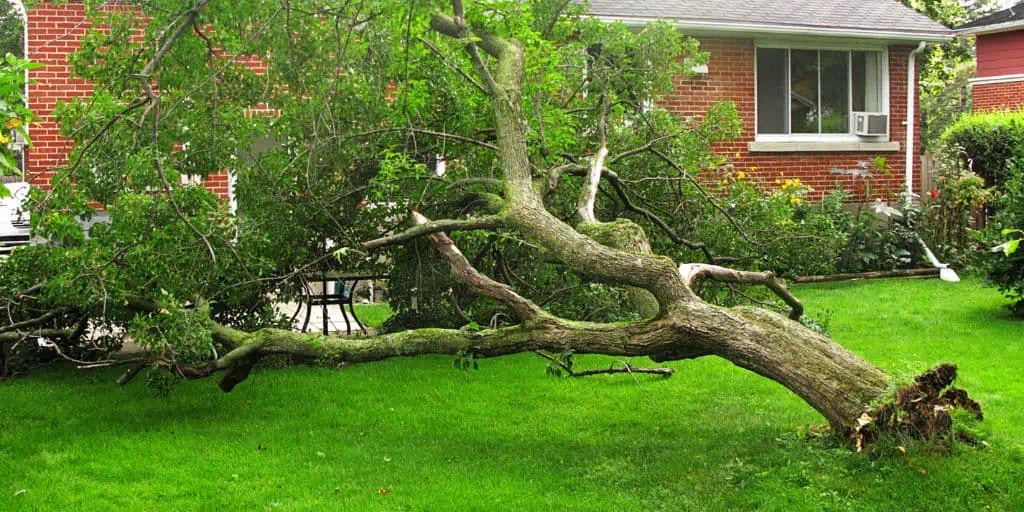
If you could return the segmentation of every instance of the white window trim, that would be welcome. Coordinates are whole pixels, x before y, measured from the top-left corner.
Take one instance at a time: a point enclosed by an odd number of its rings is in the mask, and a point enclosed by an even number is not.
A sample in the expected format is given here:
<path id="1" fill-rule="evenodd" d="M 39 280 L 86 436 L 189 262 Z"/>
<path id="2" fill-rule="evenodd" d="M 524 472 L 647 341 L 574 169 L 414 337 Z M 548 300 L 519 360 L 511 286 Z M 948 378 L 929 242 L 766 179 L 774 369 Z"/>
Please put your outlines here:
<path id="1" fill-rule="evenodd" d="M 859 136 L 852 133 L 844 134 L 758 134 L 758 102 L 757 49 L 764 48 L 810 50 L 867 51 L 881 51 L 883 113 L 889 116 L 890 129 L 886 131 L 891 133 L 890 94 L 889 59 L 888 45 L 878 44 L 838 44 L 827 42 L 793 42 L 781 40 L 756 40 L 755 44 L 754 57 L 754 121 L 755 143 L 751 144 L 751 151 L 757 151 L 756 147 L 779 147 L 779 143 L 795 143 L 804 148 L 808 147 L 808 143 L 820 143 L 824 145 L 842 144 L 846 147 L 858 147 L 869 148 L 875 145 L 886 145 L 890 140 L 890 135 L 870 137 Z M 850 92 L 851 99 L 849 103 L 852 109 L 852 88 Z"/>

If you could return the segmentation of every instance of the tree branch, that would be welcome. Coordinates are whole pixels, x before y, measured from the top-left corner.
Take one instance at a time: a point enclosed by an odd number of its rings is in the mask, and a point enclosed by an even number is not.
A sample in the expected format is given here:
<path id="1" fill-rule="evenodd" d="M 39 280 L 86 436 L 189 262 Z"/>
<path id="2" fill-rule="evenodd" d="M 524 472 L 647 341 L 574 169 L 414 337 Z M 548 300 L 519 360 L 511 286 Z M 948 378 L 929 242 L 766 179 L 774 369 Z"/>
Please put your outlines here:
<path id="1" fill-rule="evenodd" d="M 417 224 L 405 231 L 392 235 L 364 242 L 359 246 L 363 250 L 368 251 L 391 245 L 405 242 L 422 236 L 440 232 L 465 231 L 484 229 L 494 229 L 504 226 L 505 220 L 503 216 L 495 215 L 472 219 L 459 220 L 453 219 L 446 219 Z"/>
<path id="2" fill-rule="evenodd" d="M 604 166 L 609 153 L 607 141 L 607 124 L 609 105 L 609 97 L 606 89 L 601 96 L 601 106 L 598 125 L 598 131 L 600 142 L 600 147 L 597 153 L 590 161 L 589 172 L 585 175 L 584 182 L 578 202 L 578 214 L 583 222 L 597 222 L 595 211 L 596 199 Z"/>
<path id="3" fill-rule="evenodd" d="M 671 377 L 675 372 L 675 368 L 655 368 L 635 367 L 626 361 L 617 361 L 623 365 L 619 368 L 614 361 L 607 369 L 602 369 L 586 370 L 577 372 L 571 366 L 560 360 L 542 351 L 536 351 L 535 353 L 559 367 L 572 377 L 583 377 L 606 374 L 649 374 L 660 375 L 666 377 Z"/>
<path id="4" fill-rule="evenodd" d="M 478 293 L 499 300 L 508 306 L 524 321 L 534 320 L 546 316 L 542 309 L 532 302 L 519 295 L 509 286 L 495 281 L 476 270 L 448 236 L 440 232 L 435 232 L 427 236 L 435 246 L 447 259 L 454 274 L 465 282 Z M 414 221 L 418 226 L 427 226 L 432 223 L 424 216 L 416 211 L 412 213 Z"/>
<path id="5" fill-rule="evenodd" d="M 784 281 L 778 278 L 772 272 L 753 272 L 741 271 L 713 265 L 695 264 L 682 264 L 680 268 L 680 274 L 686 284 L 692 288 L 699 280 L 708 279 L 719 282 L 760 285 L 766 286 L 791 307 L 789 318 L 796 321 L 802 316 L 804 308 L 801 302 L 787 288 Z"/>

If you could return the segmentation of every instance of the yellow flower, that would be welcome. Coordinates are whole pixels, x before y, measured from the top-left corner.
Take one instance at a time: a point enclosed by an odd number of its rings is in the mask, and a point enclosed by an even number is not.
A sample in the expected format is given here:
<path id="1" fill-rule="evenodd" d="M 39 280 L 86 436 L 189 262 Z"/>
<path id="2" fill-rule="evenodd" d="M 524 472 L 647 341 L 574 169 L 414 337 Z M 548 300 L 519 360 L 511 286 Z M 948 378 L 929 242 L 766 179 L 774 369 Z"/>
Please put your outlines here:
<path id="1" fill-rule="evenodd" d="M 6 126 L 9 129 L 14 129 L 19 127 L 22 125 L 22 121 L 16 117 L 12 117 L 7 121 Z"/>
<path id="2" fill-rule="evenodd" d="M 728 179 L 724 179 L 719 183 L 723 186 L 727 186 L 729 182 L 728 183 Z"/>
<path id="3" fill-rule="evenodd" d="M 735 157 L 736 159 L 740 159 L 741 158 L 741 154 L 740 152 L 736 152 Z"/>
<path id="4" fill-rule="evenodd" d="M 782 183 L 781 179 L 776 179 L 775 181 L 776 185 L 781 185 Z"/>
<path id="5" fill-rule="evenodd" d="M 746 175 L 745 172 L 741 171 L 739 173 L 738 171 L 737 178 L 738 180 L 742 180 L 745 179 Z"/>
<path id="6" fill-rule="evenodd" d="M 6 135 L 2 134 L 0 134 L 0 144 L 6 144 L 10 142 L 10 138 Z"/>
<path id="7" fill-rule="evenodd" d="M 798 197 L 793 197 L 790 202 L 791 202 L 792 205 L 797 206 L 801 204 L 802 202 L 802 200 Z"/>

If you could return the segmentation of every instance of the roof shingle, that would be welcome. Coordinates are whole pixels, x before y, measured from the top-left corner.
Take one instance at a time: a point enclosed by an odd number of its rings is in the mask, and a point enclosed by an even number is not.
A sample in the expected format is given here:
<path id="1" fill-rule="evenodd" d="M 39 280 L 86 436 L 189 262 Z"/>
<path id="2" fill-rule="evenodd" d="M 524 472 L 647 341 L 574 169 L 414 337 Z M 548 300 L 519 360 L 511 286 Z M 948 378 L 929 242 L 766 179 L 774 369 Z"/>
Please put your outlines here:
<path id="1" fill-rule="evenodd" d="M 1024 21 L 1024 1 L 1002 11 L 996 12 L 960 26 L 959 29 L 969 29 L 1020 21 Z"/>
<path id="2" fill-rule="evenodd" d="M 760 25 L 770 25 L 795 28 L 850 29 L 861 31 L 887 33 L 919 33 L 946 36 L 953 34 L 948 28 L 907 7 L 897 0 L 590 0 L 591 13 L 598 16 L 640 20 L 649 19 L 668 19 L 680 21 Z"/>

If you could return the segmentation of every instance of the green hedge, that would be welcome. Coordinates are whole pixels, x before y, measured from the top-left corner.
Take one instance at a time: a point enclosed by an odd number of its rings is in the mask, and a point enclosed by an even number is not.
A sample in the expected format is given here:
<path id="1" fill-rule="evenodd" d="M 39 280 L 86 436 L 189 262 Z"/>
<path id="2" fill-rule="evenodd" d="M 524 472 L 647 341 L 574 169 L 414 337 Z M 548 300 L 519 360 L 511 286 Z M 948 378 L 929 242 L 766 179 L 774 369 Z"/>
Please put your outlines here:
<path id="1" fill-rule="evenodd" d="M 1007 160 L 1024 157 L 1024 111 L 999 111 L 988 113 L 966 114 L 948 128 L 942 136 L 946 149 L 967 166 L 971 161 L 973 171 L 984 178 L 989 186 L 1002 186 L 1009 178 Z"/>

